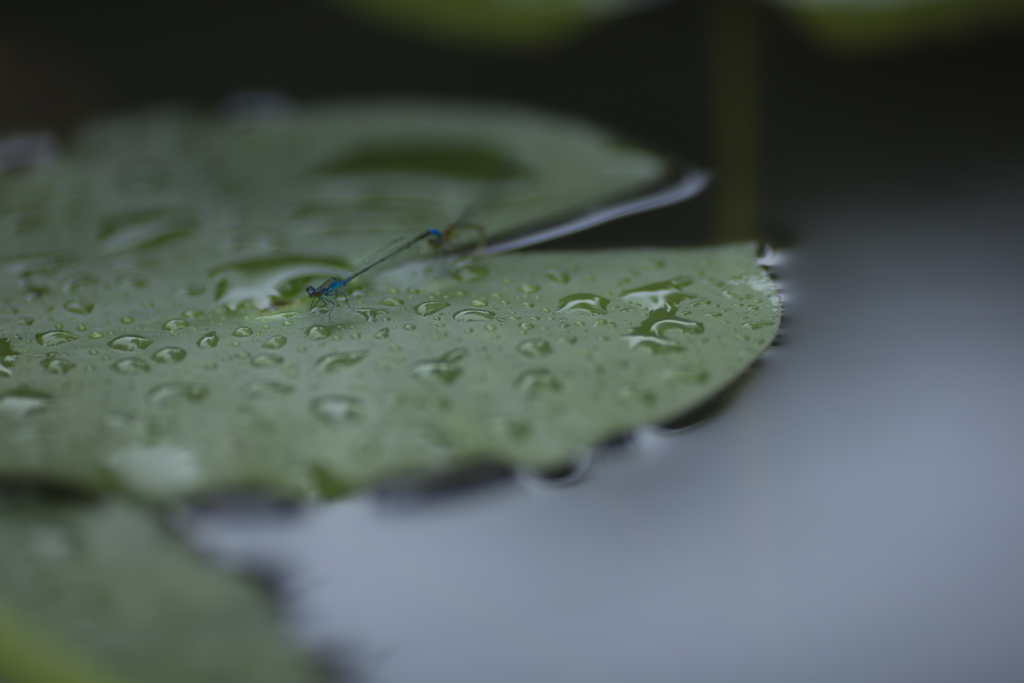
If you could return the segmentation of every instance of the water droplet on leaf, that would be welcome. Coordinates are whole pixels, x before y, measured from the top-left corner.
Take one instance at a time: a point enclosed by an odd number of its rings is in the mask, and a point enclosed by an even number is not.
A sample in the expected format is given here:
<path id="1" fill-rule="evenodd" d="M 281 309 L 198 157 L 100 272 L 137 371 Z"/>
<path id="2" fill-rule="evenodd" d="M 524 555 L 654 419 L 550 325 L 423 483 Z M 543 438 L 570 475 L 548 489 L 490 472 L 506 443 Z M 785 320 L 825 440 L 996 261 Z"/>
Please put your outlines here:
<path id="1" fill-rule="evenodd" d="M 429 316 L 435 314 L 444 309 L 449 307 L 448 303 L 440 301 L 427 301 L 416 305 L 415 310 L 416 314 L 423 316 Z"/>
<path id="2" fill-rule="evenodd" d="M 77 337 L 69 333 L 59 330 L 53 330 L 36 334 L 36 339 L 39 344 L 43 346 L 53 346 L 63 344 L 77 339 Z"/>
<path id="3" fill-rule="evenodd" d="M 320 358 L 316 363 L 315 368 L 318 372 L 328 373 L 333 373 L 361 362 L 369 353 L 368 349 L 352 351 L 333 353 Z"/>
<path id="4" fill-rule="evenodd" d="M 75 364 L 65 359 L 53 358 L 43 359 L 40 364 L 48 374 L 61 375 L 67 374 L 70 370 L 74 368 Z"/>
<path id="5" fill-rule="evenodd" d="M 273 349 L 277 349 L 283 347 L 287 342 L 287 338 L 282 335 L 276 335 L 269 338 L 262 346 L 265 348 Z"/>
<path id="6" fill-rule="evenodd" d="M 264 353 L 254 356 L 250 363 L 253 367 L 262 368 L 272 367 L 280 365 L 284 363 L 284 358 L 277 354 Z"/>
<path id="7" fill-rule="evenodd" d="M 561 384 L 551 372 L 543 369 L 538 369 L 525 372 L 517 379 L 516 384 L 517 388 L 529 397 L 535 397 L 547 393 L 553 393 L 561 390 Z"/>
<path id="8" fill-rule="evenodd" d="M 559 304 L 559 308 L 555 311 L 559 313 L 606 314 L 609 300 L 603 297 L 597 295 L 586 293 L 578 293 L 566 296 L 560 299 Z"/>
<path id="9" fill-rule="evenodd" d="M 315 325 L 308 328 L 305 332 L 306 339 L 317 340 L 328 338 L 330 335 L 330 331 L 327 327 L 320 325 Z"/>
<path id="10" fill-rule="evenodd" d="M 197 403 L 203 400 L 209 393 L 209 389 L 205 385 L 194 383 L 169 383 L 158 385 L 148 393 L 149 401 L 162 408 L 181 403 Z"/>
<path id="11" fill-rule="evenodd" d="M 551 354 L 551 346 L 547 341 L 533 339 L 535 340 L 526 340 L 520 343 L 516 348 L 519 353 L 527 357 L 539 357 Z"/>
<path id="12" fill-rule="evenodd" d="M 115 349 L 128 352 L 146 349 L 153 343 L 153 340 L 137 335 L 122 335 L 108 342 L 108 346 Z"/>
<path id="13" fill-rule="evenodd" d="M 148 364 L 141 360 L 136 358 L 124 358 L 113 364 L 112 369 L 121 374 L 137 374 L 149 372 L 150 368 Z"/>
<path id="14" fill-rule="evenodd" d="M 203 335 L 197 342 L 197 346 L 202 349 L 211 349 L 215 347 L 219 344 L 219 337 L 214 330 Z"/>
<path id="15" fill-rule="evenodd" d="M 63 308 L 70 312 L 78 314 L 90 314 L 94 308 L 94 304 L 90 302 L 85 302 L 78 300 L 73 300 L 64 303 Z"/>
<path id="16" fill-rule="evenodd" d="M 472 308 L 470 309 L 465 309 L 456 313 L 453 317 L 455 321 L 464 323 L 489 320 L 494 319 L 496 315 L 493 311 L 485 309 Z"/>

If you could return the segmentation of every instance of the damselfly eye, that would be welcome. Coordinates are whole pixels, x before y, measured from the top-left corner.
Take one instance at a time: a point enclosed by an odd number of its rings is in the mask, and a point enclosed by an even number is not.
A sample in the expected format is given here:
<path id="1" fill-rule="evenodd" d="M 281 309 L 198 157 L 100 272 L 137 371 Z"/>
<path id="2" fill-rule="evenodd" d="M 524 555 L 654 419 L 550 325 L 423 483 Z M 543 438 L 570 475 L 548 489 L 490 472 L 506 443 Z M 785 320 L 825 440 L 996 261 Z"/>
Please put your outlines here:
<path id="1" fill-rule="evenodd" d="M 315 297 L 315 289 L 311 286 L 307 286 L 306 290 L 308 295 L 311 297 Z"/>

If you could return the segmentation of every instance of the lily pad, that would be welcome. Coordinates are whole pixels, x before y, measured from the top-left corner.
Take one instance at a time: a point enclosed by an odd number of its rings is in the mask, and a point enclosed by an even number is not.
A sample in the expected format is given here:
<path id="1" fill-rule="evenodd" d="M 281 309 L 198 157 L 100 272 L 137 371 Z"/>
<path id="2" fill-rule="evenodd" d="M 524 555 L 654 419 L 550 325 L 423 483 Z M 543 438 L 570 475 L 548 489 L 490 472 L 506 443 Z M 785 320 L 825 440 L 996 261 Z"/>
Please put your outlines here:
<path id="1" fill-rule="evenodd" d="M 401 31 L 428 40 L 489 50 L 534 50 L 552 47 L 563 43 L 602 21 L 643 10 L 655 3 L 642 0 L 547 0 L 543 2 L 527 0 L 331 0 L 331 4 L 345 8 L 389 29 Z"/>
<path id="2" fill-rule="evenodd" d="M 144 256 L 168 244 L 191 243 L 195 249 L 222 248 L 227 233 L 236 252 L 266 253 L 287 243 L 313 254 L 358 256 L 395 237 L 443 228 L 468 213 L 493 238 L 526 225 L 655 186 L 674 170 L 664 156 L 636 146 L 585 120 L 522 106 L 422 100 L 381 100 L 301 107 L 271 118 L 230 119 L 161 110 L 97 122 L 82 132 L 59 165 L 0 184 L 0 222 L 25 231 L 41 223 L 80 249 L 82 245 L 66 234 L 84 229 L 105 253 Z"/>
<path id="3" fill-rule="evenodd" d="M 308 683 L 324 680 L 319 670 L 282 635 L 268 599 L 257 588 L 214 570 L 184 549 L 140 511 L 119 502 L 90 506 L 2 506 L 0 514 L 0 680 L 16 683 L 223 683 L 234 681 L 277 683 Z"/>
<path id="4" fill-rule="evenodd" d="M 346 488 L 366 486 L 405 471 L 438 471 L 479 459 L 498 460 L 529 468 L 546 469 L 573 459 L 587 445 L 678 414 L 702 402 L 736 378 L 770 344 L 779 323 L 779 300 L 769 279 L 756 265 L 752 243 L 715 248 L 511 254 L 451 268 L 436 260 L 373 277 L 372 285 L 328 316 L 307 312 L 306 300 L 266 311 L 215 306 L 202 314 L 171 282 L 180 265 L 158 281 L 155 269 L 147 286 L 126 291 L 109 282 L 95 288 L 95 309 L 87 316 L 32 302 L 4 322 L 31 311 L 38 319 L 8 342 L 15 352 L 0 404 L 1 473 L 56 476 L 98 487 L 114 484 L 138 494 L 159 498 L 247 484 L 271 487 L 293 496 L 316 495 L 324 479 Z"/>
<path id="5" fill-rule="evenodd" d="M 986 28 L 1016 24 L 1024 20 L 1024 3 L 1020 0 L 870 0 L 764 0 L 769 3 L 787 8 L 810 34 L 825 44 L 844 50 L 865 52 L 881 49 L 890 49 L 911 43 L 940 39 L 961 41 L 968 36 L 982 37 Z"/>
<path id="6" fill-rule="evenodd" d="M 334 495 L 408 472 L 439 472 L 475 462 L 497 461 L 528 469 L 558 468 L 594 443 L 690 410 L 731 382 L 771 343 L 781 310 L 774 287 L 755 262 L 753 243 L 693 250 L 661 249 L 517 254 L 470 260 L 445 255 L 412 261 L 390 272 L 369 272 L 345 290 L 352 296 L 329 314 L 309 312 L 304 288 L 333 275 L 385 231 L 409 234 L 432 224 L 418 211 L 394 211 L 393 193 L 422 181 L 442 196 L 469 198 L 463 177 L 476 157 L 462 156 L 455 173 L 423 179 L 420 155 L 413 171 L 391 174 L 402 155 L 352 156 L 339 167 L 341 140 L 373 140 L 391 109 L 350 109 L 314 110 L 289 122 L 238 129 L 185 116 L 153 117 L 95 126 L 68 160 L 0 182 L 0 207 L 8 250 L 0 269 L 0 475 L 55 478 L 98 489 L 123 490 L 155 500 L 224 488 L 258 486 L 295 498 Z M 529 194 L 509 194 L 504 211 L 491 214 L 501 227 L 596 194 L 569 178 L 568 161 L 548 157 L 555 149 L 572 156 L 553 135 L 507 124 L 500 142 L 516 148 L 522 174 L 538 181 Z M 288 222 L 302 188 L 328 204 L 380 195 L 382 220 L 374 220 L 376 203 L 324 223 Z M 575 169 L 603 193 L 623 187 L 647 154 L 614 150 L 610 157 L 594 152 L 592 169 Z M 448 134 L 496 130 L 484 107 L 481 124 L 466 114 Z M 552 144 L 529 158 L 512 138 Z M 17 217 L 19 207 L 45 217 L 25 229 Z M 594 129 L 564 124 L 561 134 L 595 136 Z M 367 127 L 362 137 L 331 118 Z M 443 127 L 453 122 L 437 116 L 431 126 Z"/>

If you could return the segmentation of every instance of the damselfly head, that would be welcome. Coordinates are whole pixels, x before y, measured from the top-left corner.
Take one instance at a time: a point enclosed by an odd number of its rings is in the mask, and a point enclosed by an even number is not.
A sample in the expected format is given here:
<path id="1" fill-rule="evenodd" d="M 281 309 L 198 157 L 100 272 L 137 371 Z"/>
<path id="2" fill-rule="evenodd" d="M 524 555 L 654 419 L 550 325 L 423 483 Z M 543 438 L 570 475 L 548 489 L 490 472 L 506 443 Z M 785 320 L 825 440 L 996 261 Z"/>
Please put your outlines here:
<path id="1" fill-rule="evenodd" d="M 308 296 L 312 298 L 313 297 L 319 296 L 319 290 L 311 286 L 307 286 L 306 289 Z"/>

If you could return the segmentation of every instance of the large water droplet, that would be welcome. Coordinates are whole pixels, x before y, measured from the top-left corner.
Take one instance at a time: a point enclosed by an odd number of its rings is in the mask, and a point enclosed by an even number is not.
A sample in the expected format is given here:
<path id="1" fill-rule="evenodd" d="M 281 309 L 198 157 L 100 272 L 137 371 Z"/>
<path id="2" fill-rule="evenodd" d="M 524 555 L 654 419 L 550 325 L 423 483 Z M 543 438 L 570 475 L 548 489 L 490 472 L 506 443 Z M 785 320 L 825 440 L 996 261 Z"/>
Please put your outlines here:
<path id="1" fill-rule="evenodd" d="M 412 373 L 418 378 L 431 380 L 446 384 L 450 384 L 456 380 L 463 371 L 457 364 L 469 353 L 464 349 L 459 348 L 449 352 L 437 359 L 419 361 L 412 366 Z"/>
<path id="2" fill-rule="evenodd" d="M 180 319 L 172 319 L 165 322 L 162 327 L 168 331 L 174 331 L 188 327 L 190 325 L 187 321 Z"/>
<path id="3" fill-rule="evenodd" d="M 703 324 L 699 322 L 675 317 L 666 309 L 653 309 L 645 320 L 628 335 L 623 337 L 631 349 L 645 348 L 656 353 L 685 351 L 687 347 L 682 342 L 683 335 L 695 335 L 702 334 L 704 330 Z"/>
<path id="4" fill-rule="evenodd" d="M 40 364 L 48 374 L 58 375 L 62 375 L 66 374 L 75 367 L 75 364 L 65 359 L 55 358 L 48 358 L 43 360 L 42 360 Z"/>
<path id="5" fill-rule="evenodd" d="M 329 354 L 319 359 L 315 365 L 315 369 L 320 372 L 329 373 L 333 373 L 356 364 L 363 360 L 369 354 L 369 350 L 356 350 Z"/>
<path id="6" fill-rule="evenodd" d="M 427 301 L 417 305 L 415 308 L 416 313 L 421 316 L 429 316 L 435 314 L 444 309 L 449 307 L 448 303 L 441 301 Z"/>
<path id="7" fill-rule="evenodd" d="M 460 282 L 473 282 L 478 281 L 486 277 L 489 273 L 489 269 L 483 265 L 475 264 L 468 264 L 460 267 L 453 273 L 453 277 Z"/>
<path id="8" fill-rule="evenodd" d="M 359 419 L 362 415 L 362 403 L 359 399 L 343 396 L 329 395 L 313 399 L 310 404 L 310 411 L 319 420 L 328 424 L 336 424 Z"/>
<path id="9" fill-rule="evenodd" d="M 137 335 L 123 335 L 108 342 L 108 346 L 115 349 L 128 352 L 146 349 L 153 343 L 153 340 Z"/>
<path id="10" fill-rule="evenodd" d="M 202 349 L 211 349 L 216 347 L 219 343 L 219 337 L 214 330 L 203 335 L 197 342 L 197 346 Z"/>
<path id="11" fill-rule="evenodd" d="M 253 335 L 254 333 L 252 329 L 248 327 L 239 327 L 234 330 L 232 334 L 236 337 L 247 337 Z"/>
<path id="12" fill-rule="evenodd" d="M 524 294 L 531 294 L 536 292 L 540 290 L 540 286 L 531 284 L 524 284 L 517 289 Z"/>
<path id="13" fill-rule="evenodd" d="M 558 380 L 550 371 L 542 369 L 538 369 L 525 372 L 517 379 L 516 384 L 517 388 L 528 396 L 533 397 L 543 394 L 557 392 L 561 390 L 561 384 Z"/>
<path id="14" fill-rule="evenodd" d="M 489 320 L 494 319 L 496 315 L 494 311 L 484 309 L 472 308 L 470 309 L 465 309 L 456 313 L 453 317 L 455 321 L 464 323 Z"/>
<path id="15" fill-rule="evenodd" d="M 382 299 L 380 303 L 387 306 L 399 306 L 404 304 L 403 300 L 392 297 L 387 297 Z"/>
<path id="16" fill-rule="evenodd" d="M 114 363 L 112 369 L 121 374 L 137 374 L 149 372 L 150 368 L 148 364 L 141 360 L 136 358 L 124 358 Z"/>
<path id="17" fill-rule="evenodd" d="M 536 357 L 545 356 L 551 353 L 551 347 L 549 343 L 543 340 L 532 339 L 521 342 L 516 348 L 519 353 L 527 357 Z"/>
<path id="18" fill-rule="evenodd" d="M 186 355 L 186 350 L 175 347 L 166 347 L 155 352 L 152 357 L 154 361 L 164 364 L 178 363 L 185 359 Z"/>
<path id="19" fill-rule="evenodd" d="M 269 349 L 277 349 L 283 347 L 287 342 L 287 338 L 282 335 L 276 335 L 269 338 L 262 346 Z"/>
<path id="20" fill-rule="evenodd" d="M 206 386 L 195 383 L 168 383 L 159 385 L 150 391 L 148 395 L 151 402 L 160 407 L 165 407 L 182 403 L 197 403 L 203 400 L 208 394 L 209 390 Z"/>
<path id="21" fill-rule="evenodd" d="M 72 300 L 64 303 L 63 308 L 70 312 L 78 314 L 90 314 L 94 308 L 94 303 L 77 300 Z"/>
<path id="22" fill-rule="evenodd" d="M 278 354 L 264 353 L 253 357 L 250 363 L 253 367 L 262 368 L 272 367 L 280 365 L 284 363 L 284 358 Z"/>
<path id="23" fill-rule="evenodd" d="M 77 339 L 77 337 L 69 333 L 59 330 L 53 330 L 36 334 L 36 339 L 39 344 L 43 346 L 53 346 L 63 344 Z"/>
<path id="24" fill-rule="evenodd" d="M 597 295 L 586 293 L 578 293 L 565 296 L 559 300 L 559 308 L 555 311 L 559 313 L 606 314 L 609 299 Z"/>
<path id="25" fill-rule="evenodd" d="M 387 315 L 387 311 L 381 309 L 361 308 L 356 310 L 369 322 L 377 322 L 391 320 Z"/>
<path id="26" fill-rule="evenodd" d="M 624 291 L 620 296 L 624 301 L 638 305 L 648 310 L 674 310 L 683 301 L 696 298 L 696 295 L 681 290 L 693 284 L 692 278 L 684 277 L 678 277 L 673 279 L 653 283 Z"/>
<path id="27" fill-rule="evenodd" d="M 561 284 L 566 284 L 570 281 L 570 277 L 568 273 L 550 267 L 546 272 L 546 277 L 555 282 Z"/>
<path id="28" fill-rule="evenodd" d="M 315 325 L 308 328 L 305 333 L 306 338 L 313 340 L 318 340 L 328 338 L 331 334 L 329 329 L 327 327 L 320 325 Z"/>
<path id="29" fill-rule="evenodd" d="M 383 328 L 374 334 L 374 338 L 382 340 L 389 338 L 390 332 L 389 328 Z"/>

